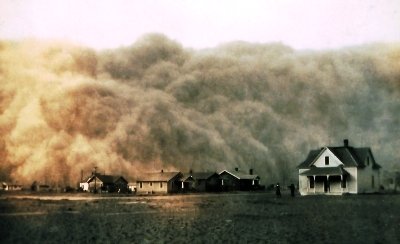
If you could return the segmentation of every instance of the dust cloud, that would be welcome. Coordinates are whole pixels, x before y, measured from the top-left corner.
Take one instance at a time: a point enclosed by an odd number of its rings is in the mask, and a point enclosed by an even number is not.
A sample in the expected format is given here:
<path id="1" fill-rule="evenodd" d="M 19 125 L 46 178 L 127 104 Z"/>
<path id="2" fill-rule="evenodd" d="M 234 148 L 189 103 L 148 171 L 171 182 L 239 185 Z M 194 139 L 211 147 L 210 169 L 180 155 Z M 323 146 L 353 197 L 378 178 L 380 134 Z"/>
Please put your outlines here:
<path id="1" fill-rule="evenodd" d="M 340 145 L 346 137 L 354 146 L 371 146 L 376 160 L 385 167 L 400 161 L 399 119 L 400 109 L 400 44 L 373 44 L 327 51 L 295 50 L 280 43 L 264 44 L 232 42 L 207 50 L 185 49 L 178 43 L 161 34 L 148 34 L 130 46 L 111 50 L 98 51 L 68 43 L 34 40 L 0 41 L 0 178 L 28 184 L 35 180 L 52 185 L 75 185 L 83 172 L 87 176 L 96 165 L 101 172 L 126 175 L 130 180 L 145 170 L 219 170 L 237 167 L 246 171 L 252 167 L 262 178 L 263 183 L 296 181 L 296 165 L 303 161 L 309 150 L 326 145 Z"/>

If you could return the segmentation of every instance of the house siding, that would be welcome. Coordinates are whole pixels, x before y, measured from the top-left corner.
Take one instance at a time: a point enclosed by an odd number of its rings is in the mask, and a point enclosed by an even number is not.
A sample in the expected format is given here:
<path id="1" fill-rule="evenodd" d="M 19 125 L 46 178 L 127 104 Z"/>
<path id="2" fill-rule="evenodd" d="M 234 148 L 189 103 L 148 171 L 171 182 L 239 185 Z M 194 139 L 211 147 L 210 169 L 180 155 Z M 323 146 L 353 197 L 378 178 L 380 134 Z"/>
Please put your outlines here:
<path id="1" fill-rule="evenodd" d="M 226 172 L 224 172 L 220 174 L 222 189 L 222 190 L 227 191 L 236 190 L 240 190 L 240 180 L 236 178 L 230 174 Z"/>
<path id="2" fill-rule="evenodd" d="M 168 187 L 168 182 L 166 181 L 150 181 L 152 182 L 146 181 L 138 181 L 137 184 L 137 192 L 140 193 L 168 193 Z M 161 186 L 162 183 L 162 188 Z"/>
<path id="3" fill-rule="evenodd" d="M 346 187 L 343 192 L 355 194 L 358 193 L 358 173 L 357 175 L 358 169 L 355 167 L 346 167 L 344 168 L 349 174 L 348 176 L 347 174 L 346 183 Z"/>
<path id="4" fill-rule="evenodd" d="M 358 173 L 359 188 L 358 191 L 360 193 L 370 193 L 379 191 L 380 182 L 380 178 L 379 171 L 377 170 L 372 169 L 372 165 L 370 165 L 360 169 L 359 168 Z"/>
<path id="5" fill-rule="evenodd" d="M 327 148 L 325 148 L 325 149 L 323 152 L 316 161 L 315 160 L 314 166 L 319 167 L 336 167 L 344 164 Z M 329 159 L 329 165 L 325 165 L 325 157 L 328 157 Z"/>

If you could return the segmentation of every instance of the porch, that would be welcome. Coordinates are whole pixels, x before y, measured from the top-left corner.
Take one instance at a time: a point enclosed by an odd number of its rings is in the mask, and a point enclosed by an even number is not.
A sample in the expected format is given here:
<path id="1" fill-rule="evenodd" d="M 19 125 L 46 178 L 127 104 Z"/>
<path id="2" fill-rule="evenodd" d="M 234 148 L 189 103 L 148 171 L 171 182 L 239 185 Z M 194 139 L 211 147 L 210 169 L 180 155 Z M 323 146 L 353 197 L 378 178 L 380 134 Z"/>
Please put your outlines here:
<path id="1" fill-rule="evenodd" d="M 348 187 L 349 173 L 341 167 L 332 167 L 320 168 L 314 167 L 309 170 L 300 174 L 307 177 L 307 187 L 305 190 L 307 194 L 319 194 L 340 195 L 348 192 Z"/>

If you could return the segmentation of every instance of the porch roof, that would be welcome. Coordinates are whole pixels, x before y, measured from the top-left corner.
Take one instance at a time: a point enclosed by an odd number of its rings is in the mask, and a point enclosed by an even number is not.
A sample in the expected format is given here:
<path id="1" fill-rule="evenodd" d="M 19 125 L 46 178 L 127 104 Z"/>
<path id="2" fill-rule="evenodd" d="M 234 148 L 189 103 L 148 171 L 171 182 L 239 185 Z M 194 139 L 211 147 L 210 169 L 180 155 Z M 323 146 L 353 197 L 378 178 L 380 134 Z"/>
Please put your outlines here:
<path id="1" fill-rule="evenodd" d="M 346 170 L 339 166 L 340 167 L 312 167 L 308 170 L 301 173 L 300 175 L 311 176 L 317 176 L 336 175 L 347 175 L 349 174 Z"/>

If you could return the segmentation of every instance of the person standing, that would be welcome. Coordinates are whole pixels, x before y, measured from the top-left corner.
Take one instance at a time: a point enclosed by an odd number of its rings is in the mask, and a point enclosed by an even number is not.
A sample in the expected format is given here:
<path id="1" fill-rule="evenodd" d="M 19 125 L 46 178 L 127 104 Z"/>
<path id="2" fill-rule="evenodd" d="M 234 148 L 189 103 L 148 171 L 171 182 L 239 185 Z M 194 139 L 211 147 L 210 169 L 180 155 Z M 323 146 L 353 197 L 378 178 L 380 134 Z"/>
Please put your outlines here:
<path id="1" fill-rule="evenodd" d="M 290 188 L 291 196 L 294 197 L 295 195 L 295 187 L 293 183 L 288 187 Z"/>
<path id="2" fill-rule="evenodd" d="M 281 195 L 280 186 L 278 182 L 276 185 L 276 195 L 277 197 L 281 197 Z"/>

